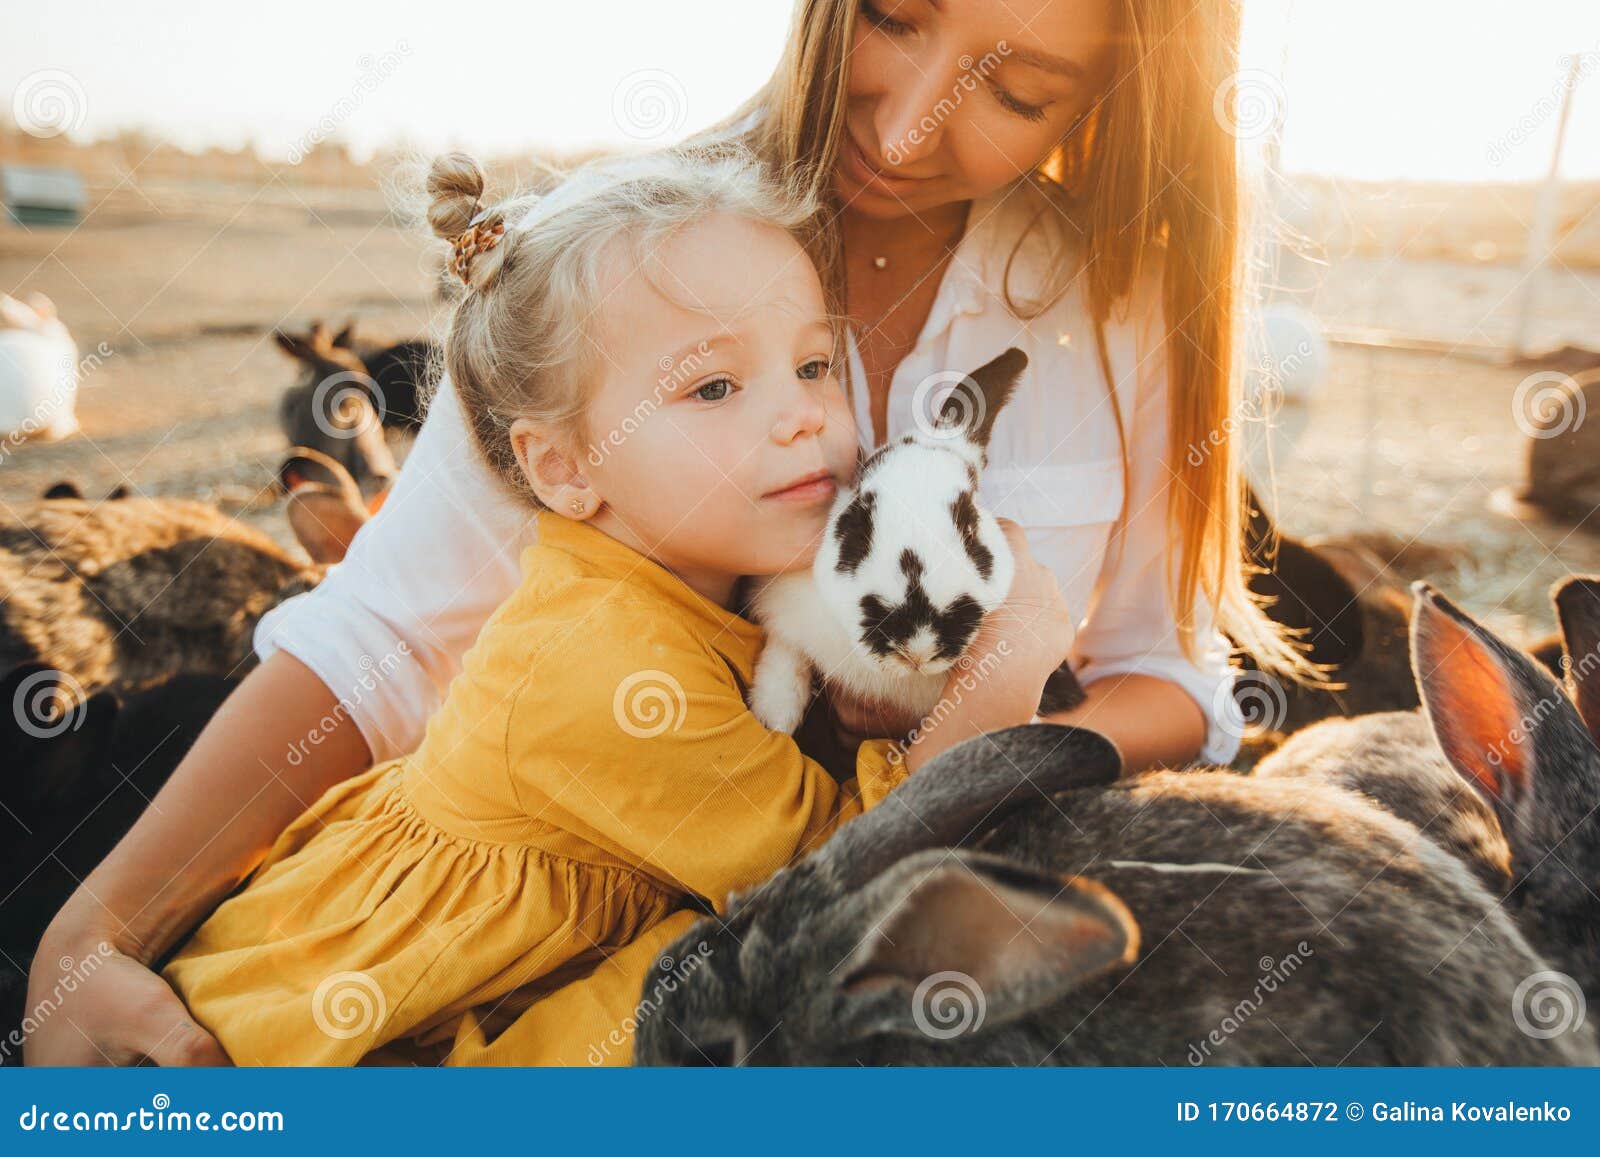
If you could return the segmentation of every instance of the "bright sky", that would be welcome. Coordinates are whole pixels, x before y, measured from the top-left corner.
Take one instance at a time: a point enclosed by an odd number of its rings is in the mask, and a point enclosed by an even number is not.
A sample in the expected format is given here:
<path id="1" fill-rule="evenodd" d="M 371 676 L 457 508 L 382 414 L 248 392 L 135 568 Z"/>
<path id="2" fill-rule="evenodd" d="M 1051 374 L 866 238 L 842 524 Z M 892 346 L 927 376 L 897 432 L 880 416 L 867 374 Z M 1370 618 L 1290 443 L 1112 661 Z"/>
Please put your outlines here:
<path id="1" fill-rule="evenodd" d="M 332 130 L 361 152 L 392 142 L 433 150 L 454 143 L 486 152 L 667 142 L 721 118 L 768 77 L 786 31 L 790 0 L 543 0 L 499 6 L 394 0 L 371 5 L 285 0 L 269 6 L 174 0 L 133 5 L 82 0 L 7 0 L 0 12 L 0 97 L 14 106 L 65 93 L 79 135 L 93 137 L 138 124 L 187 146 L 254 142 L 268 154 L 290 155 L 314 133 Z M 1600 1 L 1581 0 L 1247 0 L 1246 65 L 1280 79 L 1249 82 L 1283 104 L 1283 167 L 1372 178 L 1522 179 L 1541 176 L 1548 163 L 1566 72 L 1559 54 L 1581 53 L 1584 75 L 1575 91 L 1563 171 L 1574 177 L 1600 178 Z"/>

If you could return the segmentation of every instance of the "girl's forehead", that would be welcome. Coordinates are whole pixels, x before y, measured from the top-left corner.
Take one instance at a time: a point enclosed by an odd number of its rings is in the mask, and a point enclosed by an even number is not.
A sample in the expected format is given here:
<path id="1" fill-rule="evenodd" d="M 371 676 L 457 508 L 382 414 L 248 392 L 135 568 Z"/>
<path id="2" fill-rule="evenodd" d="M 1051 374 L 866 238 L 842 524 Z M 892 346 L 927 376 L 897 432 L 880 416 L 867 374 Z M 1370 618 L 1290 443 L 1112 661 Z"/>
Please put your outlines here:
<path id="1" fill-rule="evenodd" d="M 762 325 L 806 325 L 825 315 L 823 292 L 814 267 L 800 246 L 779 229 L 733 218 L 685 229 L 657 244 L 637 248 L 631 253 L 612 253 L 602 294 L 601 321 L 613 340 L 632 343 L 684 330 L 739 331 Z"/>

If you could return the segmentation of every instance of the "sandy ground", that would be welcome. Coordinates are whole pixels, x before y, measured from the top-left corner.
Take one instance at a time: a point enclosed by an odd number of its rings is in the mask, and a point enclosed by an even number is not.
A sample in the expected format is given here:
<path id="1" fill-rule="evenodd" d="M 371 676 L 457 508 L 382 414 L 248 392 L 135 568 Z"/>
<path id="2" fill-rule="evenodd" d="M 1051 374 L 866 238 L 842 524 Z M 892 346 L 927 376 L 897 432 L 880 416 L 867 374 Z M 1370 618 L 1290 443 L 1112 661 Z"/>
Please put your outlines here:
<path id="1" fill-rule="evenodd" d="M 266 490 L 285 444 L 275 422 L 276 400 L 295 372 L 269 339 L 273 326 L 356 317 L 369 335 L 399 338 L 421 336 L 439 321 L 420 233 L 394 222 L 375 193 L 311 193 L 279 185 L 251 193 L 219 187 L 146 187 L 116 192 L 76 231 L 0 228 L 0 290 L 42 290 L 55 299 L 86 356 L 105 345 L 79 396 L 83 435 L 59 443 L 23 445 L 0 459 L 0 502 L 13 509 L 59 479 L 74 478 L 92 498 L 125 481 L 146 494 L 217 498 L 284 542 L 291 542 L 279 502 Z M 1491 493 L 1518 480 L 1523 440 L 1511 416 L 1511 393 L 1527 373 L 1468 358 L 1335 344 L 1325 386 L 1306 411 L 1286 423 L 1304 428 L 1277 446 L 1277 510 L 1285 527 L 1300 534 L 1377 527 L 1465 549 L 1470 561 L 1440 583 L 1503 629 L 1541 631 L 1551 624 L 1546 589 L 1562 573 L 1600 570 L 1600 536 L 1511 522 L 1486 508 Z M 1503 342 L 1511 330 L 1522 272 L 1516 266 L 1346 257 L 1316 270 L 1306 299 L 1326 323 L 1341 330 L 1391 328 L 1469 346 Z M 1577 341 L 1600 346 L 1600 274 L 1560 269 L 1541 282 L 1534 335 L 1539 342 Z"/>

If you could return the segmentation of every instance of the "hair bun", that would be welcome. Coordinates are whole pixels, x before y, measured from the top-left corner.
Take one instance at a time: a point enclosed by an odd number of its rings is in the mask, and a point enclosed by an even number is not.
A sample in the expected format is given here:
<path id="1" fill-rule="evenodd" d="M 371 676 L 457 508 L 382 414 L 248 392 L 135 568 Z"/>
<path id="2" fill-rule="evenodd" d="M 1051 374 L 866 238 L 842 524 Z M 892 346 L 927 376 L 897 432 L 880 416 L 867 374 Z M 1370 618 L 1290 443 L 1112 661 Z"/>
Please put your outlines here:
<path id="1" fill-rule="evenodd" d="M 484 172 L 474 157 L 461 152 L 453 152 L 437 157 L 432 163 L 426 180 L 426 190 L 429 200 L 428 221 L 436 236 L 453 243 L 465 232 L 479 211 L 485 187 Z"/>

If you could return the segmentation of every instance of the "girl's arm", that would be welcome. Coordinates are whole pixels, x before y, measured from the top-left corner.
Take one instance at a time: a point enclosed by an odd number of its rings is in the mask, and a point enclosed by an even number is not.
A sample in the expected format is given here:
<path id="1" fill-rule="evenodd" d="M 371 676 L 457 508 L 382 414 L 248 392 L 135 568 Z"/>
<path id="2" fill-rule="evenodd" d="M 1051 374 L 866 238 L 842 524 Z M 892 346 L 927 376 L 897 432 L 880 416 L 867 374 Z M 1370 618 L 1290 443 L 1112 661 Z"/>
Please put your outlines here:
<path id="1" fill-rule="evenodd" d="M 308 669 L 288 654 L 278 654 L 251 673 L 220 709 L 139 821 L 85 881 L 52 922 L 37 951 L 29 985 L 28 1009 L 49 1008 L 25 1043 L 25 1060 L 31 1064 L 81 1065 L 126 1064 L 147 1057 L 159 1064 L 226 1064 L 227 1058 L 214 1039 L 190 1021 L 181 1001 L 150 967 L 252 870 L 285 827 L 328 788 L 366 768 L 371 759 L 358 730 L 348 726 L 331 728 L 314 747 L 304 743 L 338 707 L 336 696 Z M 59 961 L 69 957 L 87 978 L 64 992 Z M 306 754 L 291 759 L 302 744 Z"/>

